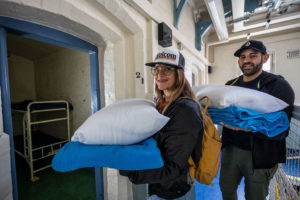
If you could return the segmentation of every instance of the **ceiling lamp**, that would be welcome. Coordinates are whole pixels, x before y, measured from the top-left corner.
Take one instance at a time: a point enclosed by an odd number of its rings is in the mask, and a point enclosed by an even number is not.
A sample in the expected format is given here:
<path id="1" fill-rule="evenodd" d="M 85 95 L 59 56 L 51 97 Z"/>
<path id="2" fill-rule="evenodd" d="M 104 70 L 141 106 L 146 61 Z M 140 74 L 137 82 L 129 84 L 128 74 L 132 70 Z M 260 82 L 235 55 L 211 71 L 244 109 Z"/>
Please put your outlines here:
<path id="1" fill-rule="evenodd" d="M 228 38 L 228 32 L 225 20 L 224 11 L 222 0 L 205 0 L 205 3 L 207 7 L 212 21 L 214 25 L 215 30 L 220 41 L 221 40 L 227 40 Z"/>

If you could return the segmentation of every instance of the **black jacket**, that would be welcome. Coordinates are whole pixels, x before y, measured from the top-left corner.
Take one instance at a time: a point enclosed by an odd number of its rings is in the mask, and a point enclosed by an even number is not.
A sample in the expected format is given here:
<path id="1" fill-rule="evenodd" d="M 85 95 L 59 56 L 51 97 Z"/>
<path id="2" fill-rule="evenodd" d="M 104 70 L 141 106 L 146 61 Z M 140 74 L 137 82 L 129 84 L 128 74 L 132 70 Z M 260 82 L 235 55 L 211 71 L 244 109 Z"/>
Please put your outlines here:
<path id="1" fill-rule="evenodd" d="M 161 198 L 170 199 L 177 198 L 184 195 L 189 191 L 190 187 L 188 180 L 188 171 L 189 169 L 188 160 L 191 155 L 197 161 L 200 159 L 203 133 L 202 121 L 198 104 L 191 99 L 182 98 L 172 103 L 167 109 L 164 115 L 170 118 L 169 123 L 153 136 L 157 142 L 164 164 L 163 168 L 137 171 L 127 171 L 121 170 L 119 174 L 127 176 L 130 180 L 130 181 L 136 184 L 142 184 L 149 183 L 149 195 L 155 194 Z"/>
<path id="2" fill-rule="evenodd" d="M 245 132 L 242 134 L 251 134 L 252 140 L 252 150 L 253 164 L 255 169 L 265 169 L 272 168 L 275 164 L 280 163 L 286 162 L 286 143 L 285 139 L 288 135 L 288 130 L 275 137 L 270 138 L 259 132 L 253 133 L 249 133 Z M 293 90 L 287 81 L 281 76 L 270 73 L 263 71 L 259 78 L 257 90 L 267 93 L 282 100 L 290 105 L 282 111 L 286 112 L 290 121 L 292 115 L 293 107 L 295 96 Z M 223 130 L 222 137 L 223 147 L 229 145 L 230 145 L 230 140 L 227 138 L 234 137 L 234 131 L 224 128 Z M 230 85 L 239 86 L 242 80 L 242 75 L 238 79 L 234 79 L 227 82 L 226 85 Z"/>

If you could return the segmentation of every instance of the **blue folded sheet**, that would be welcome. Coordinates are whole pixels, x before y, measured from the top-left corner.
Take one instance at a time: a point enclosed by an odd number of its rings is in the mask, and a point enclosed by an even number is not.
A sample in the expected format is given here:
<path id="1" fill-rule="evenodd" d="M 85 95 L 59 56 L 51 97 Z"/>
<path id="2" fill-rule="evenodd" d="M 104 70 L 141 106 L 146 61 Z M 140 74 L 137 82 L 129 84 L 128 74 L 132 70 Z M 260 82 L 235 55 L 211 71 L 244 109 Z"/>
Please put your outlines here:
<path id="1" fill-rule="evenodd" d="M 215 124 L 219 124 L 219 122 L 222 122 L 233 127 L 241 128 L 246 129 L 250 129 L 254 132 L 260 132 L 268 137 L 274 137 L 278 135 L 289 128 L 289 123 L 288 118 L 285 112 L 281 111 L 269 113 L 260 113 L 253 110 L 235 106 L 231 106 L 223 109 L 208 109 L 209 114 L 211 115 L 212 119 Z"/>
<path id="2" fill-rule="evenodd" d="M 139 170 L 159 168 L 164 165 L 161 155 L 156 142 L 152 137 L 140 143 L 133 145 L 89 145 L 83 144 L 79 142 L 69 142 L 63 146 L 63 147 L 54 157 L 52 161 L 52 168 L 56 171 L 63 172 L 72 171 L 80 168 L 91 167 L 106 167 L 124 170 Z"/>

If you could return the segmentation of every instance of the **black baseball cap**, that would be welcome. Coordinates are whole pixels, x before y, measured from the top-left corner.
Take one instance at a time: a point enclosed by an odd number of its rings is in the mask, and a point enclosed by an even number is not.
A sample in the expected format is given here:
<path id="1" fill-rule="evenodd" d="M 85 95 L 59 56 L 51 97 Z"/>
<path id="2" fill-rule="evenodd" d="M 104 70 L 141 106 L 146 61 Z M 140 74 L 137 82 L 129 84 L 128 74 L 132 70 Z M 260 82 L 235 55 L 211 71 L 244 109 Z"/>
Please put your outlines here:
<path id="1" fill-rule="evenodd" d="M 163 64 L 173 66 L 177 68 L 184 69 L 185 65 L 185 60 L 183 56 L 178 50 L 170 48 L 164 48 L 158 52 L 153 62 L 146 63 L 145 65 L 148 66 L 153 67 L 157 64 Z"/>
<path id="2" fill-rule="evenodd" d="M 264 46 L 263 42 L 255 40 L 250 40 L 248 41 L 241 46 L 240 49 L 237 50 L 234 54 L 234 56 L 239 57 L 242 52 L 243 51 L 247 49 L 253 49 L 253 50 L 261 52 L 262 54 L 266 54 L 267 53 L 265 45 Z"/>

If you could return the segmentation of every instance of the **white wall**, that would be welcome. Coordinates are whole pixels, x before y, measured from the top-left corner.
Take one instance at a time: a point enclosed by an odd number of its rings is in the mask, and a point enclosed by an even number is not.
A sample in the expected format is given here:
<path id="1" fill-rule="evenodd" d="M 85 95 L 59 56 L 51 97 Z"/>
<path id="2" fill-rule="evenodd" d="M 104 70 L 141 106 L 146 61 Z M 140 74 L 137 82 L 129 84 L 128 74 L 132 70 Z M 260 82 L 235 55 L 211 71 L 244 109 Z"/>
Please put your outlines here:
<path id="1" fill-rule="evenodd" d="M 12 185 L 11 168 L 10 153 L 10 148 L 9 135 L 1 131 L 0 132 L 0 161 L 1 165 L 0 174 L 1 179 L 0 180 L 0 199 L 3 200 L 12 200 L 13 196 L 12 194 L 13 190 Z"/>
<path id="2" fill-rule="evenodd" d="M 157 22 L 156 17 L 160 20 L 168 22 L 169 26 L 173 29 L 173 0 L 156 0 L 150 5 L 142 8 L 146 10 L 156 10 L 157 15 L 146 15 L 136 9 L 123 0 L 71 1 L 67 0 L 55 1 L 47 1 L 39 0 L 35 1 L 5 0 L 0 2 L 0 15 L 32 22 L 51 27 L 78 37 L 91 43 L 102 49 L 99 53 L 100 65 L 101 94 L 105 96 L 103 106 L 107 105 L 121 99 L 139 97 L 152 98 L 153 84 L 153 78 L 148 69 L 143 64 L 152 60 L 159 48 L 157 41 Z M 88 78 L 87 69 L 80 66 L 89 66 L 81 54 L 71 52 L 67 50 L 34 62 L 38 77 L 35 83 L 42 86 L 37 88 L 38 98 L 66 97 L 72 99 L 76 110 L 81 106 L 84 111 L 78 115 L 74 113 L 74 128 L 88 115 L 86 111 L 90 109 L 90 92 Z M 187 75 L 189 80 L 193 66 L 204 71 L 203 57 L 195 48 L 195 26 L 193 21 L 191 9 L 186 5 L 179 22 L 179 29 L 173 31 L 174 35 L 173 45 L 177 49 L 177 42 L 181 42 L 185 45 L 182 52 L 187 62 Z M 116 170 L 110 169 L 104 169 L 105 199 L 115 200 L 122 199 L 133 199 L 131 185 L 127 179 L 119 176 Z M 61 80 L 60 69 L 65 74 L 71 66 L 79 70 L 62 81 L 52 82 L 53 78 L 49 74 L 54 73 L 57 79 Z M 145 81 L 141 85 L 141 79 L 136 79 L 136 72 L 140 72 Z M 73 90 L 66 90 L 59 87 L 63 85 L 77 88 Z M 47 92 L 40 91 L 42 87 L 47 88 Z M 150 3 L 146 0 L 139 0 L 138 2 Z M 70 86 L 71 80 L 77 79 Z"/>
<path id="3" fill-rule="evenodd" d="M 12 103 L 19 103 L 25 100 L 36 100 L 35 80 L 34 65 L 33 61 L 16 55 L 11 53 L 11 55 L 8 59 L 8 66 L 10 86 L 10 98 Z M 14 135 L 19 135 L 23 133 L 23 124 L 22 126 L 23 114 L 21 113 L 13 113 L 12 118 L 13 127 L 13 131 Z"/>
<path id="4" fill-rule="evenodd" d="M 63 50 L 34 61 L 12 54 L 9 59 L 9 65 L 11 100 L 13 102 L 21 102 L 25 100 L 67 100 L 74 106 L 74 110 L 71 113 L 71 136 L 76 129 L 85 121 L 87 117 L 91 115 L 91 100 L 90 77 L 89 54 L 61 48 Z M 54 135 L 61 138 L 66 138 L 66 125 L 64 121 L 63 123 L 56 123 L 56 126 L 47 125 L 44 129 L 47 133 L 55 133 Z M 14 113 L 12 120 L 13 120 L 14 135 L 22 134 L 22 114 Z M 53 128 L 58 128 L 54 130 Z"/>
<path id="5" fill-rule="evenodd" d="M 189 43 L 193 45 L 194 46 L 187 47 L 192 49 L 195 48 L 195 26 L 192 9 L 190 8 L 188 4 L 186 4 L 179 19 L 178 28 L 177 30 L 182 34 L 184 38 L 181 39 L 186 39 Z M 153 8 L 159 15 L 159 21 L 164 22 L 169 25 L 172 30 L 173 28 L 174 21 L 173 16 L 173 0 L 163 0 L 165 1 L 157 0 L 153 0 L 152 2 Z M 173 46 L 177 48 L 177 42 L 179 41 L 174 40 L 173 42 Z M 177 1 L 178 5 L 181 1 Z"/>
<path id="6" fill-rule="evenodd" d="M 275 49 L 275 73 L 278 74 L 282 75 L 290 84 L 294 90 L 295 94 L 295 104 L 300 105 L 300 81 L 299 77 L 300 71 L 299 65 L 300 67 L 300 57 L 296 58 L 290 59 L 287 58 L 287 51 L 300 49 L 300 32 L 292 34 L 291 34 L 284 36 L 275 37 L 274 40 L 269 40 L 271 39 L 266 40 L 266 46 L 271 49 Z"/>
<path id="7" fill-rule="evenodd" d="M 294 90 L 296 96 L 295 103 L 296 104 L 300 105 L 300 81 L 299 77 L 300 71 L 300 58 L 287 59 L 287 51 L 299 49 L 300 45 L 300 32 L 296 32 L 298 33 L 294 33 L 271 37 L 259 39 L 259 40 L 263 41 L 267 48 L 275 52 L 275 74 L 282 75 L 290 84 Z M 234 53 L 245 41 L 242 42 L 229 44 L 214 47 L 214 63 L 212 63 L 212 74 L 209 75 L 209 84 L 223 84 L 227 81 L 239 75 L 240 71 L 237 62 L 237 58 L 233 56 Z"/>
<path id="8" fill-rule="evenodd" d="M 190 8 L 188 4 L 186 4 L 186 5 L 182 11 L 182 14 L 179 20 L 178 26 L 178 30 L 185 36 L 190 43 L 195 44 L 195 25 L 193 17 L 193 12 L 191 8 Z M 152 4 L 154 8 L 160 15 L 161 20 L 168 24 L 173 25 L 173 0 L 152 0 Z M 178 5 L 181 1 L 177 1 Z M 196 45 L 192 46 L 195 47 L 195 46 Z"/>
<path id="9" fill-rule="evenodd" d="M 154 15 L 150 17 L 152 17 L 157 22 L 152 24 L 150 29 L 148 31 L 151 35 L 151 41 L 148 45 L 152 46 L 152 53 L 147 55 L 153 55 L 150 59 L 148 58 L 147 62 L 152 61 L 155 56 L 157 52 L 161 47 L 158 45 L 157 30 L 157 24 L 160 22 L 164 22 L 172 29 L 173 37 L 172 47 L 177 49 L 178 47 L 177 43 L 181 42 L 184 49 L 179 49 L 184 56 L 186 61 L 185 74 L 191 84 L 192 76 L 192 68 L 196 67 L 198 69 L 193 70 L 196 74 L 198 80 L 202 80 L 206 82 L 201 72 L 204 72 L 205 68 L 205 65 L 202 60 L 204 58 L 203 53 L 196 50 L 195 47 L 195 25 L 191 8 L 187 5 L 183 8 L 182 14 L 179 20 L 178 29 L 173 27 L 173 0 L 167 0 L 163 1 L 157 0 L 153 0 L 151 4 L 152 7 L 149 7 L 149 13 Z M 153 84 L 153 78 L 150 74 L 148 77 L 148 86 L 150 87 L 148 95 L 149 97 L 153 96 L 149 94 L 152 92 Z"/>
<path id="10" fill-rule="evenodd" d="M 35 81 L 34 65 L 33 61 L 13 54 L 11 54 L 11 55 L 8 59 L 8 63 L 9 69 L 8 67 L 10 78 L 10 89 L 11 101 L 14 102 L 20 102 L 26 100 L 36 100 Z"/>
<path id="11" fill-rule="evenodd" d="M 36 77 L 35 82 L 38 100 L 60 100 L 60 99 L 69 101 L 73 105 L 74 109 L 71 113 L 73 123 L 71 126 L 74 132 L 91 114 L 91 98 L 90 75 L 89 55 L 90 54 L 67 49 L 63 49 L 55 53 L 54 53 L 35 61 L 35 69 Z"/>
<path id="12" fill-rule="evenodd" d="M 0 132 L 3 132 L 3 119 L 2 114 L 3 116 L 2 111 L 2 106 L 0 106 Z M 2 98 L 1 93 L 1 89 L 0 91 L 0 102 Z"/>
<path id="13" fill-rule="evenodd" d="M 223 84 L 227 81 L 235 77 L 239 74 L 239 69 L 237 63 L 237 58 L 233 56 L 234 51 L 239 48 L 241 44 L 239 43 L 233 43 L 235 44 L 230 44 L 217 47 L 214 48 L 214 55 L 215 55 L 214 59 L 214 63 L 212 63 L 212 72 L 209 76 L 209 84 Z"/>

